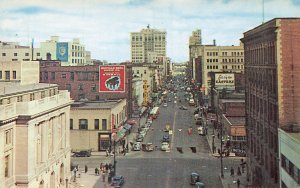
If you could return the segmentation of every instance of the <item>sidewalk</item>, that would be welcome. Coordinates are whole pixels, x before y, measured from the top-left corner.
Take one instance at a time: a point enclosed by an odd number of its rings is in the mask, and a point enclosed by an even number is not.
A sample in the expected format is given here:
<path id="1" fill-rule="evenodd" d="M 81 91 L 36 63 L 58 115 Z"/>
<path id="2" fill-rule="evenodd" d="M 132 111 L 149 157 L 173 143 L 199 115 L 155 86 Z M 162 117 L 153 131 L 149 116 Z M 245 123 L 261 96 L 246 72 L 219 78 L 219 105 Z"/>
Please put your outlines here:
<path id="1" fill-rule="evenodd" d="M 246 187 L 247 183 L 247 181 L 246 172 L 242 173 L 240 174 L 242 175 L 237 175 L 237 168 L 234 169 L 235 173 L 232 177 L 231 174 L 230 169 L 224 168 L 223 170 L 224 174 L 224 178 L 222 178 L 220 174 L 219 176 L 221 181 L 224 188 L 238 188 L 237 181 L 239 178 L 240 184 L 239 188 L 241 188 Z M 211 151 L 213 157 L 217 157 L 220 158 L 220 154 L 218 153 L 218 149 L 220 149 L 221 143 L 220 137 L 219 139 L 218 136 L 218 130 L 214 128 L 211 122 L 210 121 L 206 121 L 205 117 L 203 115 L 204 125 L 205 127 L 206 125 L 207 131 L 206 137 Z M 223 159 L 233 158 L 236 159 L 244 159 L 244 157 L 236 157 L 235 154 L 230 152 L 228 157 L 223 156 Z M 213 151 L 213 144 L 215 147 L 215 151 Z M 239 169 L 242 171 L 242 168 Z"/>

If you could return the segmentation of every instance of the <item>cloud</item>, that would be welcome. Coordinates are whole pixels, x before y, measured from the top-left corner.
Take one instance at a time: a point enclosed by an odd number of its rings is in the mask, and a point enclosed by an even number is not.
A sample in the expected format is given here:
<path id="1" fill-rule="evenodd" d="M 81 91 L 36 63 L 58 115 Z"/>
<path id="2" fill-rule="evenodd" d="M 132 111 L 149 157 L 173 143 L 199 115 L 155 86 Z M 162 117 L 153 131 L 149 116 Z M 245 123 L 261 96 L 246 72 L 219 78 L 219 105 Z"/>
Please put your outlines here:
<path id="1" fill-rule="evenodd" d="M 28 43 L 28 39 L 35 38 L 36 45 L 43 41 L 48 40 L 51 36 L 56 35 L 60 36 L 60 41 L 68 41 L 74 38 L 80 38 L 81 42 L 86 46 L 86 49 L 91 51 L 92 58 L 103 59 L 113 62 L 118 62 L 125 61 L 130 59 L 130 32 L 135 32 L 145 28 L 149 23 L 151 28 L 163 30 L 167 31 L 167 55 L 173 60 L 179 62 L 188 60 L 188 40 L 193 30 L 202 29 L 202 40 L 204 44 L 211 44 L 215 38 L 218 45 L 237 45 L 244 32 L 261 24 L 263 19 L 262 8 L 262 0 L 144 0 L 63 0 L 51 0 L 51 2 L 44 0 L 28 0 L 20 2 L 19 0 L 2 0 L 0 3 L 0 23 L 1 41 L 8 40 L 18 41 L 25 44 Z M 300 11 L 299 0 L 265 0 L 264 9 L 265 10 L 264 17 L 265 21 L 278 17 L 300 17 Z M 18 33 L 18 37 L 14 36 Z"/>

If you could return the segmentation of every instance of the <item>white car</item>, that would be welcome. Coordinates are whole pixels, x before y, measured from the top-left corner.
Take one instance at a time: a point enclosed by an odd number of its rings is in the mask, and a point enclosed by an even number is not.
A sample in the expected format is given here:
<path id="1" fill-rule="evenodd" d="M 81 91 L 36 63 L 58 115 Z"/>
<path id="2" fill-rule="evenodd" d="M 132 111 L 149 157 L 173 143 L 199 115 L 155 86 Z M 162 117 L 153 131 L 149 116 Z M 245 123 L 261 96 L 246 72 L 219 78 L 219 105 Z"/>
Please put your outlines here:
<path id="1" fill-rule="evenodd" d="M 168 106 L 167 103 L 164 103 L 163 106 L 166 107 Z"/>
<path id="2" fill-rule="evenodd" d="M 169 143 L 167 142 L 163 142 L 161 146 L 161 150 L 163 151 L 167 151 L 169 148 Z"/>

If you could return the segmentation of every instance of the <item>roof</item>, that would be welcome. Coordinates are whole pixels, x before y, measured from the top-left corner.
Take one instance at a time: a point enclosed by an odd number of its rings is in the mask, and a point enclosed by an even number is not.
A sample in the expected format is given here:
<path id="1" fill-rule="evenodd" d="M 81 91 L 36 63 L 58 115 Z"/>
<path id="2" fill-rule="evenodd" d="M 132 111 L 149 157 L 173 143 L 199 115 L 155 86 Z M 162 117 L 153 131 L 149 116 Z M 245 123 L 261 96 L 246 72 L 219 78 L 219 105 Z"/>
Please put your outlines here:
<path id="1" fill-rule="evenodd" d="M 227 119 L 231 124 L 232 125 L 245 125 L 245 117 L 226 117 Z"/>
<path id="2" fill-rule="evenodd" d="M 27 92 L 44 89 L 47 88 L 51 88 L 57 86 L 57 84 L 38 83 L 32 84 L 21 85 L 20 83 L 16 83 L 10 82 L 9 83 L 5 82 L 0 82 L 0 97 L 11 95 L 19 94 L 20 93 Z"/>
<path id="3" fill-rule="evenodd" d="M 82 109 L 111 109 L 115 107 L 116 105 L 122 101 L 122 98 L 121 100 L 111 101 L 92 101 L 84 102 L 78 101 L 74 102 L 71 106 L 71 108 Z"/>

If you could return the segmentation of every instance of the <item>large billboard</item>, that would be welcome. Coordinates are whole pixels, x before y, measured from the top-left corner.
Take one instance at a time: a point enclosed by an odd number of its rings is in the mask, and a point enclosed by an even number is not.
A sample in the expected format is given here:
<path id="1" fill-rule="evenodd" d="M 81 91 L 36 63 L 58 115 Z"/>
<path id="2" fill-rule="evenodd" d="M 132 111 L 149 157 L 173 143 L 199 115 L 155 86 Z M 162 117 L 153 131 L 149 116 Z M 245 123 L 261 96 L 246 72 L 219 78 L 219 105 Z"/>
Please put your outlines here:
<path id="1" fill-rule="evenodd" d="M 66 42 L 58 42 L 56 48 L 56 55 L 57 59 L 62 61 L 63 62 L 68 62 L 68 43 Z"/>
<path id="2" fill-rule="evenodd" d="M 235 81 L 234 74 L 230 73 L 215 73 L 215 86 L 235 86 Z"/>
<path id="3" fill-rule="evenodd" d="M 106 66 L 100 65 L 99 68 L 99 92 L 125 92 L 125 66 L 123 65 L 112 65 Z"/>

